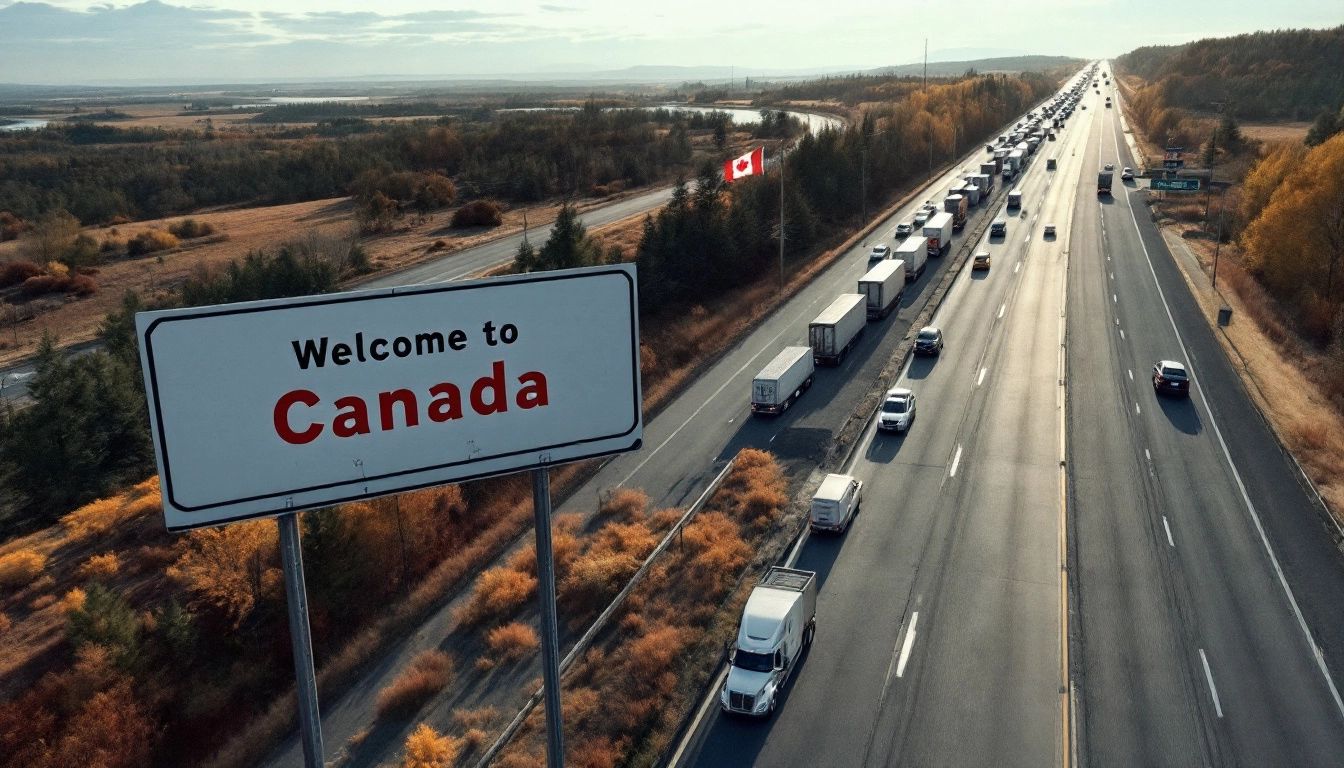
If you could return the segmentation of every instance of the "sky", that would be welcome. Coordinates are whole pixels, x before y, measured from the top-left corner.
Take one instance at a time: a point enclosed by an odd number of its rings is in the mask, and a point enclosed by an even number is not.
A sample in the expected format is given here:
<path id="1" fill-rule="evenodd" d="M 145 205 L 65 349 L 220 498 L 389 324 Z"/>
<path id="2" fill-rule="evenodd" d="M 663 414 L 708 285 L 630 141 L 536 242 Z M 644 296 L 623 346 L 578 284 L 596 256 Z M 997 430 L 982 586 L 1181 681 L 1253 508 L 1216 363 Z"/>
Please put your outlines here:
<path id="1" fill-rule="evenodd" d="M 731 67 L 736 76 L 835 69 L 865 69 L 919 61 L 926 36 L 932 61 L 1033 53 L 1091 58 L 1113 56 L 1143 45 L 1170 44 L 1264 29 L 1335 26 L 1344 23 L 1342 0 L 1295 0 L 1273 4 L 1258 0 L 1016 0 L 974 0 L 953 13 L 951 3 L 928 0 L 810 0 L 676 0 L 482 0 L 422 2 L 417 0 L 184 0 L 97 4 L 72 0 L 29 2 L 0 1 L 0 83 L 63 84 L 294 81 L 364 77 L 472 77 L 601 72 L 639 66 Z"/>

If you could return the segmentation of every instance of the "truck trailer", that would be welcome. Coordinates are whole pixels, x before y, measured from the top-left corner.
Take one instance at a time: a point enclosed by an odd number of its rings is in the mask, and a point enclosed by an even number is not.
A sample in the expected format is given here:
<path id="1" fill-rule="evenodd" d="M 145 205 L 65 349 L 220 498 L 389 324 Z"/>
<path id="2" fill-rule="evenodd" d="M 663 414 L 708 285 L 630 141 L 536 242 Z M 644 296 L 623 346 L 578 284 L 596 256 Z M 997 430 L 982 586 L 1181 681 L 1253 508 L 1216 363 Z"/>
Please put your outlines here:
<path id="1" fill-rule="evenodd" d="M 906 280 L 906 266 L 904 261 L 897 259 L 889 259 L 877 264 L 858 280 L 858 292 L 866 296 L 866 312 L 868 320 L 883 319 L 899 302 L 902 297 Z"/>
<path id="2" fill-rule="evenodd" d="M 1097 192 L 1098 196 L 1110 196 L 1112 187 L 1113 171 L 1101 169 L 1098 174 Z"/>
<path id="3" fill-rule="evenodd" d="M 785 348 L 753 378 L 751 394 L 751 409 L 754 414 L 778 414 L 788 410 L 793 403 L 811 386 L 814 376 L 815 366 L 811 347 L 795 346 Z"/>
<path id="4" fill-rule="evenodd" d="M 947 196 L 943 202 L 943 211 L 952 214 L 953 228 L 954 231 L 961 231 L 964 227 L 967 217 L 969 200 L 965 195 L 958 193 Z"/>
<path id="5" fill-rule="evenodd" d="M 867 296 L 855 293 L 841 295 L 809 325 L 809 341 L 816 364 L 837 365 L 843 360 L 865 326 Z"/>
<path id="6" fill-rule="evenodd" d="M 926 222 L 922 233 L 928 240 L 928 256 L 940 256 L 950 249 L 951 240 L 953 229 L 953 214 L 944 211 L 936 214 Z"/>
<path id="7" fill-rule="evenodd" d="M 794 671 L 802 654 L 813 641 L 816 625 L 817 580 L 814 572 L 776 566 L 771 568 L 751 592 L 744 607 L 736 641 L 730 652 L 730 668 L 720 693 L 720 705 L 725 712 L 768 718 L 776 708 L 779 694 Z"/>
<path id="8" fill-rule="evenodd" d="M 905 278 L 907 282 L 913 282 L 921 276 L 927 263 L 928 253 L 927 238 L 921 235 L 910 236 L 896 248 L 891 258 L 905 262 Z"/>

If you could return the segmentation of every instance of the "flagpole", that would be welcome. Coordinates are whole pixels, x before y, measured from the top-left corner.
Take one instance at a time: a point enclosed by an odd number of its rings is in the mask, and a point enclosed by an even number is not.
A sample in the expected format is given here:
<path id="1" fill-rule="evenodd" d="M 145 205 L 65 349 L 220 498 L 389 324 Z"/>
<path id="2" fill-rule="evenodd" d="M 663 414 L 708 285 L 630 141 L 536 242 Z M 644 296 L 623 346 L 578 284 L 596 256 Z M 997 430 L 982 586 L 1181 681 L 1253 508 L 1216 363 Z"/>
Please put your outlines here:
<path id="1" fill-rule="evenodd" d="M 779 257 L 780 291 L 784 292 L 784 254 L 785 220 L 784 199 L 785 201 L 784 182 L 785 165 L 784 158 L 784 142 L 781 141 L 779 156 L 781 182 L 780 187 L 780 221 L 779 244 Z"/>

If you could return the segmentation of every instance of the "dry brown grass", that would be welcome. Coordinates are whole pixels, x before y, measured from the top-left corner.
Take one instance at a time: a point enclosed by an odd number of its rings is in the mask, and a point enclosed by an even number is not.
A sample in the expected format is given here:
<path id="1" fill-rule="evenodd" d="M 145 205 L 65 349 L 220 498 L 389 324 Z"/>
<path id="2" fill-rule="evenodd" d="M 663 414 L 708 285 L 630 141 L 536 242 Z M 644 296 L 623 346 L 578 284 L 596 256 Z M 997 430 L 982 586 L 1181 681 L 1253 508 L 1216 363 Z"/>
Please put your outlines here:
<path id="1" fill-rule="evenodd" d="M 80 565 L 77 571 L 79 578 L 86 580 L 105 580 L 119 573 L 122 565 L 120 557 L 114 552 L 97 555 L 93 555 Z"/>
<path id="2" fill-rule="evenodd" d="M 162 510 L 158 475 L 155 476 L 119 494 L 92 502 L 62 517 L 60 521 L 69 541 L 78 542 L 102 535 L 133 520 Z"/>
<path id="3" fill-rule="evenodd" d="M 12 626 L 12 622 L 6 613 L 0 613 L 0 635 L 7 633 Z"/>
<path id="4" fill-rule="evenodd" d="M 380 691 L 377 698 L 376 709 L 378 717 L 402 717 L 410 715 L 436 694 L 444 689 L 453 679 L 454 664 L 452 658 L 444 652 L 431 650 L 417 655 L 403 671 L 387 686 Z"/>
<path id="5" fill-rule="evenodd" d="M 1241 132 L 1244 136 L 1253 140 L 1266 142 L 1287 141 L 1302 142 L 1311 126 L 1311 122 L 1286 122 L 1284 123 L 1241 123 L 1239 127 Z"/>
<path id="6" fill-rule="evenodd" d="M 538 582 L 536 576 L 525 571 L 505 566 L 488 569 L 479 578 L 471 597 L 459 612 L 457 618 L 460 623 L 470 625 L 482 622 L 488 619 L 501 619 L 509 615 L 535 594 Z"/>
<path id="7" fill-rule="evenodd" d="M 47 556 L 31 550 L 19 550 L 0 557 L 0 587 L 12 589 L 25 587 L 31 584 L 42 572 L 47 562 Z"/>
<path id="8" fill-rule="evenodd" d="M 455 764 L 463 746 L 462 740 L 446 735 L 441 735 L 425 723 L 421 723 L 408 737 L 405 744 L 405 753 L 400 763 L 400 768 L 450 768 Z"/>
<path id="9" fill-rule="evenodd" d="M 536 631 L 530 625 L 519 622 L 514 622 L 489 630 L 486 636 L 486 645 L 491 655 L 490 659 L 494 665 L 514 662 L 535 652 L 539 646 L 539 638 Z"/>

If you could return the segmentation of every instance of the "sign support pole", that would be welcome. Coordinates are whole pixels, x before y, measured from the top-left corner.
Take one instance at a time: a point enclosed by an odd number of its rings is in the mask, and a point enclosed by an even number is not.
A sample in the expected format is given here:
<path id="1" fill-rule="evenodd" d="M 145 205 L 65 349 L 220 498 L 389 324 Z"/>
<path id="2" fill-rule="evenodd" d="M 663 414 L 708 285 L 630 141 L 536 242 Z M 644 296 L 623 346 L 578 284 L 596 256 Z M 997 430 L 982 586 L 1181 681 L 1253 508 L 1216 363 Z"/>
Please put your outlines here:
<path id="1" fill-rule="evenodd" d="M 564 768 L 563 728 L 561 702 L 555 575 L 551 525 L 551 500 L 549 490 L 549 469 L 544 465 L 532 471 L 536 550 L 538 570 L 538 598 L 541 610 L 541 642 L 547 741 L 547 763 L 549 768 Z M 549 456 L 543 456 L 543 461 L 548 460 Z"/>
<path id="2" fill-rule="evenodd" d="M 296 688 L 305 768 L 322 768 L 324 755 L 318 698 L 309 626 L 307 598 L 302 565 L 302 557 L 297 513 L 290 512 L 277 517 L 283 573 L 286 591 L 288 615 L 296 677 Z"/>

